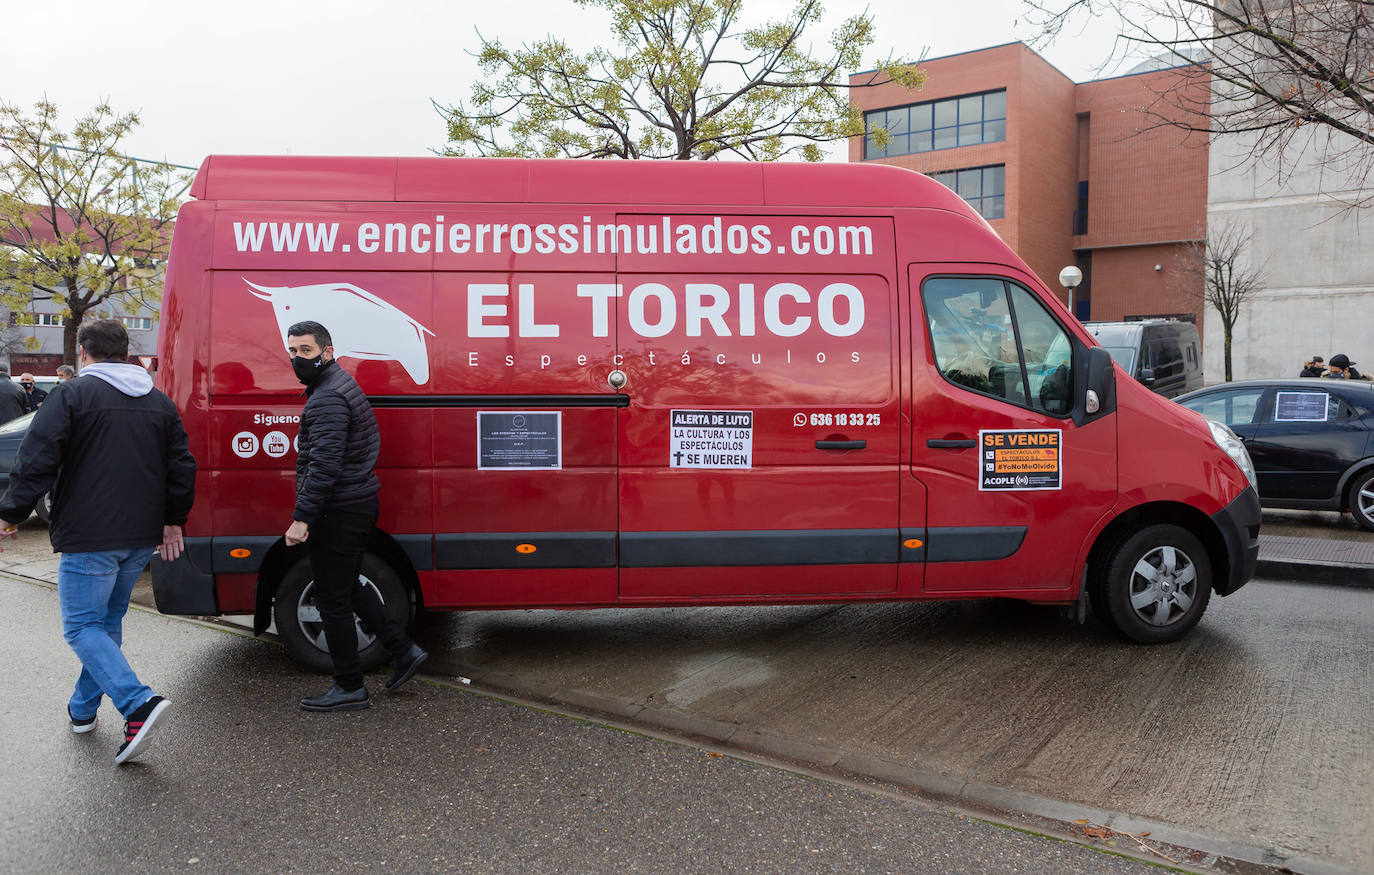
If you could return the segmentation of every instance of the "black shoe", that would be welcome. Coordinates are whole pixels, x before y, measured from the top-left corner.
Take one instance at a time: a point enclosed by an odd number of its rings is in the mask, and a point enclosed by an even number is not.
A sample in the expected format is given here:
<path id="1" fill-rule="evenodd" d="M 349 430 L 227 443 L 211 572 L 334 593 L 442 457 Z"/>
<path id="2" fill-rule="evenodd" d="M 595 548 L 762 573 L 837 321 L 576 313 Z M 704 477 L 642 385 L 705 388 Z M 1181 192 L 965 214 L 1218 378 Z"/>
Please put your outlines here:
<path id="1" fill-rule="evenodd" d="M 96 715 L 86 719 L 79 719 L 74 716 L 71 711 L 70 706 L 68 706 L 68 712 L 72 732 L 78 734 L 83 734 L 95 730 L 97 718 Z"/>
<path id="2" fill-rule="evenodd" d="M 323 694 L 317 696 L 307 697 L 300 700 L 300 706 L 303 710 L 319 712 L 328 712 L 367 709 L 370 704 L 369 696 L 365 686 L 353 691 L 343 690 L 336 682 Z"/>
<path id="3" fill-rule="evenodd" d="M 135 758 L 145 750 L 150 736 L 160 718 L 171 704 L 162 697 L 154 695 L 131 714 L 125 724 L 125 740 L 118 750 L 115 759 L 116 764 L 122 764 Z"/>
<path id="4" fill-rule="evenodd" d="M 410 680 L 420 667 L 427 659 L 429 654 L 413 642 L 405 655 L 393 663 L 394 671 L 386 683 L 385 688 L 388 692 L 393 692 Z"/>

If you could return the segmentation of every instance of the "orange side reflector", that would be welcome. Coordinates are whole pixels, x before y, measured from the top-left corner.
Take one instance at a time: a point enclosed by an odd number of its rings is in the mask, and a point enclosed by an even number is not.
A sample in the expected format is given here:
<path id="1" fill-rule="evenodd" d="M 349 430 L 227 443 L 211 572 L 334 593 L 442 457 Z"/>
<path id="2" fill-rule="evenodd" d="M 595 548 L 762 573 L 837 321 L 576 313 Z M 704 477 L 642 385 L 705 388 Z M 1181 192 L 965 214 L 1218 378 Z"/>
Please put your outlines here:
<path id="1" fill-rule="evenodd" d="M 916 549 L 923 546 L 923 540 L 913 538 L 904 541 L 903 543 L 904 547 L 911 549 Z"/>
<path id="2" fill-rule="evenodd" d="M 537 548 L 533 544 L 524 543 L 526 544 L 521 544 L 516 547 L 517 552 L 524 554 L 529 554 L 535 552 Z"/>
<path id="3" fill-rule="evenodd" d="M 252 555 L 252 551 L 246 548 L 236 548 L 231 550 L 229 556 L 240 559 L 249 557 Z"/>

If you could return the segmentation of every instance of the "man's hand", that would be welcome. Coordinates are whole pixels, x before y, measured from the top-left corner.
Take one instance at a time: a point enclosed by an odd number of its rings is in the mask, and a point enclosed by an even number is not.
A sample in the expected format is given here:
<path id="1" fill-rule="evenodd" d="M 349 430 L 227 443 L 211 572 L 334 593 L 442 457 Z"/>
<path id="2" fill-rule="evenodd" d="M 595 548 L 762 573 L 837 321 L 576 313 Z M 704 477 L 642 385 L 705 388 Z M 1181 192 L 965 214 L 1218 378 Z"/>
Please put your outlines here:
<path id="1" fill-rule="evenodd" d="M 305 542 L 308 537 L 308 525 L 304 522 L 298 520 L 294 520 L 285 532 L 285 541 L 288 546 L 294 546 Z"/>
<path id="2" fill-rule="evenodd" d="M 17 529 L 17 524 L 5 522 L 0 527 L 0 537 L 7 537 L 17 539 L 18 534 Z M 0 545 L 0 552 L 3 552 L 3 547 Z"/>
<path id="3" fill-rule="evenodd" d="M 163 561 L 171 562 L 180 556 L 184 549 L 182 527 L 173 525 L 163 527 L 163 542 L 158 546 L 157 551 Z"/>

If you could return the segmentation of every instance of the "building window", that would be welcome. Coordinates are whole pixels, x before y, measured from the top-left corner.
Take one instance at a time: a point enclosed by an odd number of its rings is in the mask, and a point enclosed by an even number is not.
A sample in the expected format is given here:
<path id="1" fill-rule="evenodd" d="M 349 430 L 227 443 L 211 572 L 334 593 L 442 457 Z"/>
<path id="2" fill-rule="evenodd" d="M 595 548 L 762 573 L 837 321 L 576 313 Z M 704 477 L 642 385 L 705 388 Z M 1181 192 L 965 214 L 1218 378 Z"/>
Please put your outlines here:
<path id="1" fill-rule="evenodd" d="M 40 313 L 35 315 L 35 319 L 34 324 L 41 326 L 63 326 L 66 321 L 61 315 L 55 314 Z"/>
<path id="2" fill-rule="evenodd" d="M 1089 181 L 1079 181 L 1077 188 L 1077 204 L 1073 219 L 1073 235 L 1083 235 L 1087 233 L 1088 227 Z"/>
<path id="3" fill-rule="evenodd" d="M 954 191 L 986 219 L 999 219 L 1005 217 L 1005 165 L 986 166 L 930 173 L 931 177 Z"/>
<path id="4" fill-rule="evenodd" d="M 130 330 L 150 330 L 154 327 L 152 318 L 146 317 L 120 317 L 120 321 Z"/>
<path id="5" fill-rule="evenodd" d="M 880 110 L 865 113 L 866 132 L 865 157 L 871 159 L 1002 141 L 1006 140 L 1006 92 L 1001 90 L 992 92 Z M 884 129 L 888 131 L 888 142 L 884 147 L 876 144 L 874 132 Z"/>

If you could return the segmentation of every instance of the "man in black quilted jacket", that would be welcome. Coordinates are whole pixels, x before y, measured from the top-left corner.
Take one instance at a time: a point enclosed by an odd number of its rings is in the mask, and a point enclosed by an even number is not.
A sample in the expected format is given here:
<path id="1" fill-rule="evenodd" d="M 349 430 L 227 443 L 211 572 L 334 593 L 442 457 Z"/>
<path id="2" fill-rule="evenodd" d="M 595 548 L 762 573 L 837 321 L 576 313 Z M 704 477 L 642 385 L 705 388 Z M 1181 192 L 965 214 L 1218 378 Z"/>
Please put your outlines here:
<path id="1" fill-rule="evenodd" d="M 379 513 L 379 481 L 374 471 L 380 448 L 379 430 L 370 404 L 353 377 L 335 361 L 330 333 L 319 322 L 305 321 L 290 326 L 287 340 L 293 371 L 306 388 L 307 401 L 301 417 L 296 475 L 296 501 L 292 522 L 284 535 L 287 545 L 306 544 L 314 578 L 314 590 L 334 668 L 334 684 L 323 694 L 301 699 L 300 708 L 310 711 L 361 710 L 371 704 L 359 662 L 354 613 L 380 638 L 391 657 L 394 670 L 385 687 L 392 692 L 409 680 L 428 657 L 387 614 L 375 591 L 359 582 L 361 562 Z"/>

